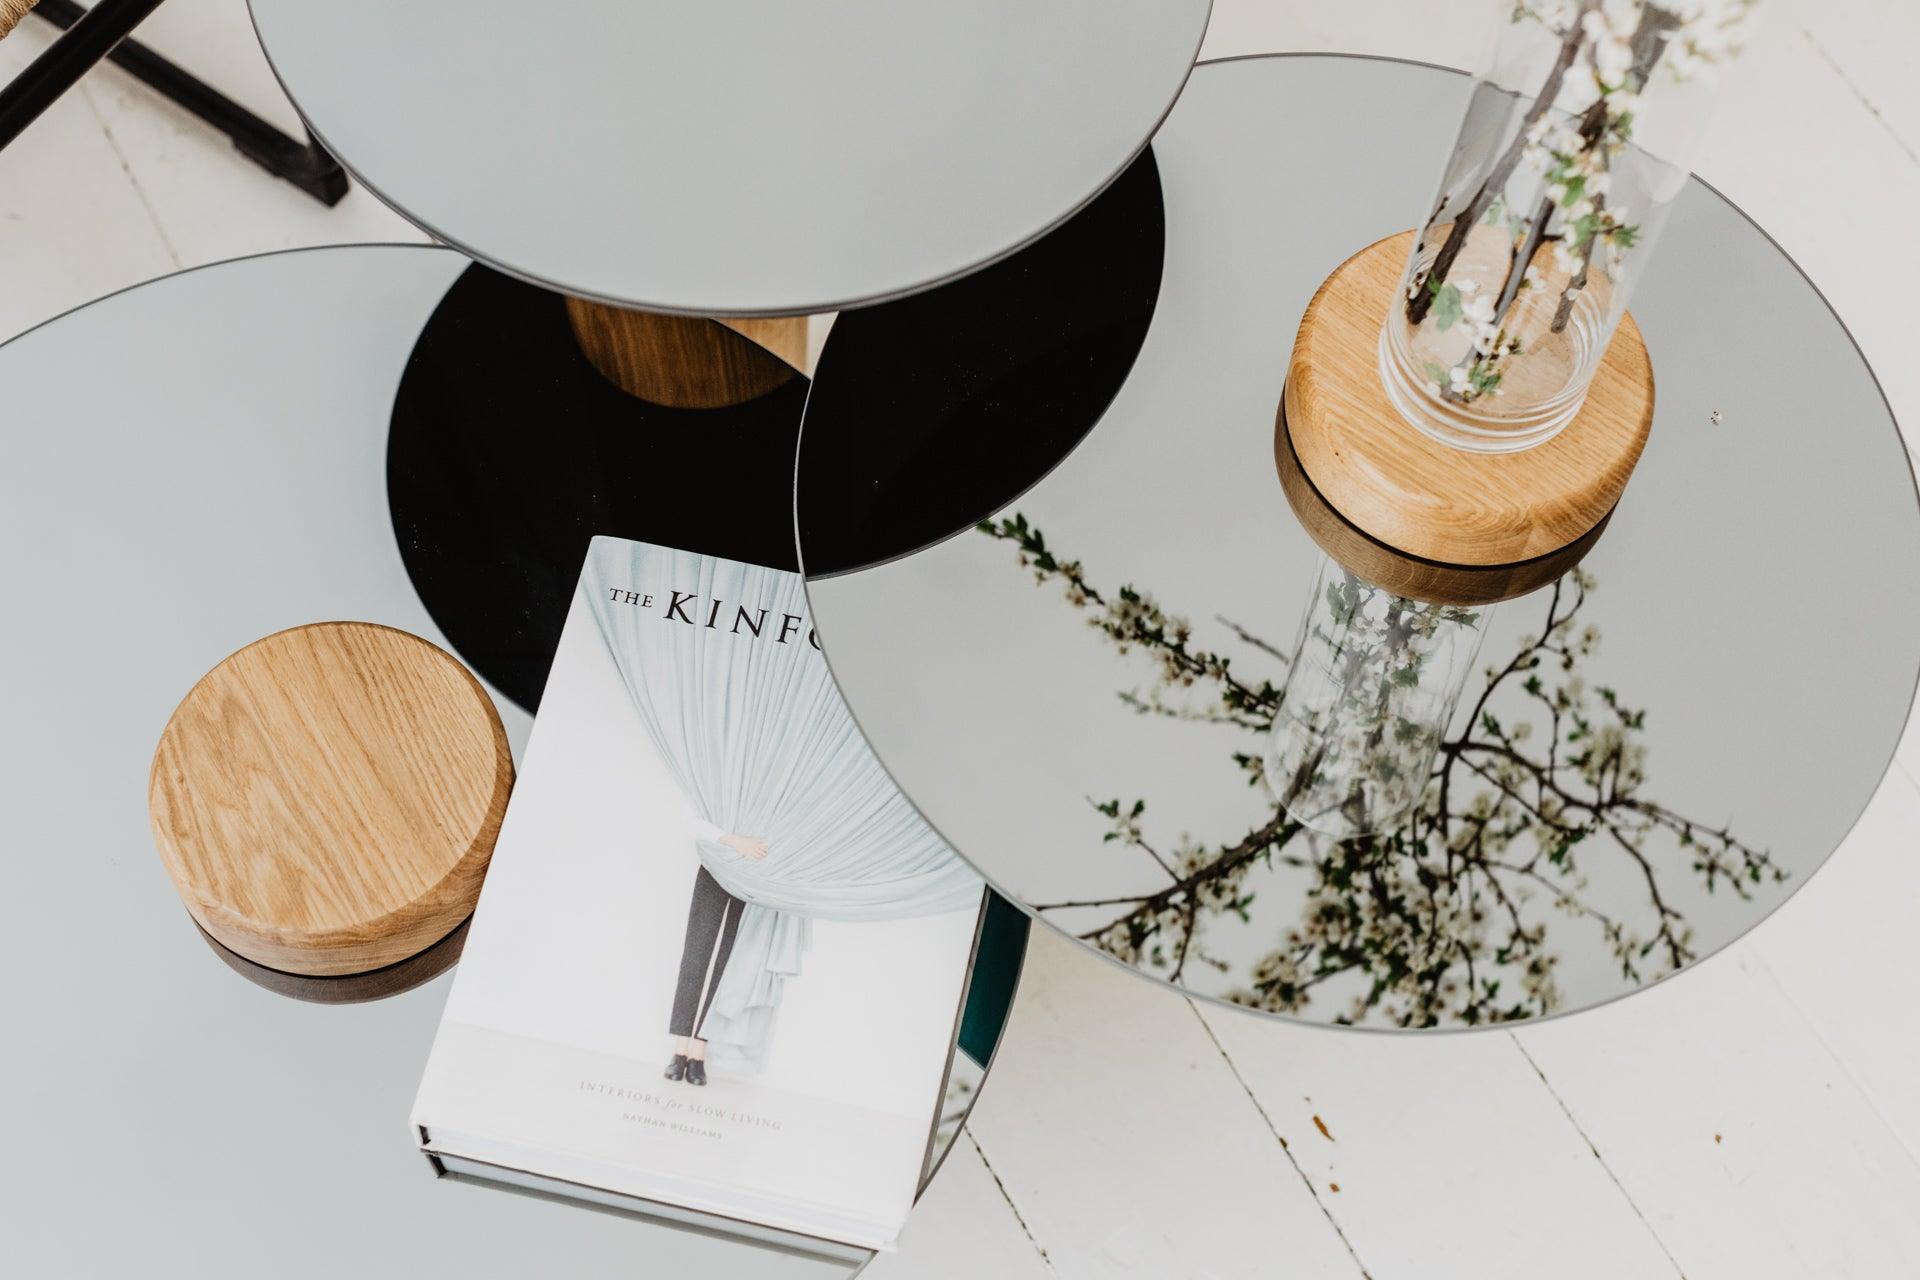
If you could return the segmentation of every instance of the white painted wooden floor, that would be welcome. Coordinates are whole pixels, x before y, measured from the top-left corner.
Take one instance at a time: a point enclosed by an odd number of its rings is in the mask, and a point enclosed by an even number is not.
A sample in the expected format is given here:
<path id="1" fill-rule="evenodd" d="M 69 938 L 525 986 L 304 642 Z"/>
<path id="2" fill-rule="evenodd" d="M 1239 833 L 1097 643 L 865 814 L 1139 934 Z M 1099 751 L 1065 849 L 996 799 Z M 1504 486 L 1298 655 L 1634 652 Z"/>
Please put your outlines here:
<path id="1" fill-rule="evenodd" d="M 872 1269 L 877 1277 L 1372 1277 L 1376 1280 L 1688 1277 L 1692 1280 L 1920 1276 L 1920 980 L 1901 945 L 1920 910 L 1920 736 L 1910 730 L 1899 760 L 1855 834 L 1811 884 L 1750 938 L 1670 984 L 1602 1010 L 1522 1032 L 1403 1042 L 1276 1026 L 1184 1001 L 1038 933 L 1009 1038 L 967 1137 L 909 1226 L 902 1252 Z M 1911 0 L 1766 0 L 1759 38 L 1733 76 L 1702 171 L 1793 253 L 1854 331 L 1903 421 L 1920 431 L 1920 257 L 1902 248 L 1920 216 L 1920 7 Z M 112 69 L 100 70 L 0 157 L 0 338 L 102 293 L 185 266 L 294 244 L 422 238 L 361 190 L 331 212 L 261 175 L 219 141 Z M 1291 49 L 1361 50 L 1471 66 L 1497 0 L 1217 0 L 1207 56 Z M 153 42 L 279 121 L 294 123 L 254 45 L 242 0 L 170 0 L 146 30 Z M 47 39 L 33 20 L 0 46 L 0 77 L 11 76 Z"/>

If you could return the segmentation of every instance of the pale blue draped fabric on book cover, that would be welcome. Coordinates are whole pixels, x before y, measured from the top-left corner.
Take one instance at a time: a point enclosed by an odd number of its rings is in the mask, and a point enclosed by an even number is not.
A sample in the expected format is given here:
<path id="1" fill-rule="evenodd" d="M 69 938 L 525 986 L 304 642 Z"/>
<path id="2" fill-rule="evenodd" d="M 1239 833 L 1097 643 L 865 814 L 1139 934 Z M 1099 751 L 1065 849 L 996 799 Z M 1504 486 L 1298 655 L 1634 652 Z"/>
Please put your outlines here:
<path id="1" fill-rule="evenodd" d="M 712 1054 L 758 1065 L 766 1060 L 784 982 L 800 976 L 813 920 L 876 921 L 943 913 L 979 905 L 984 883 L 923 820 L 887 775 L 858 729 L 810 635 L 803 582 L 796 573 L 600 536 L 592 544 L 580 587 L 650 738 L 697 814 L 724 832 L 764 839 L 770 852 L 757 862 L 712 839 L 695 838 L 697 857 L 725 890 L 746 903 L 732 952 L 702 1026 Z M 625 592 L 652 598 L 652 608 L 636 607 Z"/>

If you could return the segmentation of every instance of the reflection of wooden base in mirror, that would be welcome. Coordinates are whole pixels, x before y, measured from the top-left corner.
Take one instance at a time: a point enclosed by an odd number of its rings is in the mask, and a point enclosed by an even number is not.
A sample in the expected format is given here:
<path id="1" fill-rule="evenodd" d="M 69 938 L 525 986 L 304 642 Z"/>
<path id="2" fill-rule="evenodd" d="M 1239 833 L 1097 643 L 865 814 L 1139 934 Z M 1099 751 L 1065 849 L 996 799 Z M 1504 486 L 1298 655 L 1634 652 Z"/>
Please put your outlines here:
<path id="1" fill-rule="evenodd" d="M 190 914 L 209 935 L 247 960 L 283 973 L 316 976 L 360 974 L 398 964 L 440 943 L 472 914 L 514 778 L 509 748 L 492 700 L 461 664 L 431 643 L 395 629 L 364 623 L 320 623 L 276 633 L 235 653 L 200 680 L 172 714 L 154 756 L 149 797 L 152 830 L 163 862 Z"/>
<path id="2" fill-rule="evenodd" d="M 417 954 L 389 965 L 362 973 L 333 976 L 316 976 L 284 972 L 257 964 L 220 943 L 202 927 L 198 931 L 212 952 L 233 972 L 273 994 L 308 1003 L 335 1004 L 365 1003 L 399 995 L 423 985 L 450 969 L 461 957 L 470 921 L 461 923 L 448 935 Z"/>
<path id="3" fill-rule="evenodd" d="M 1377 242 L 1348 259 L 1321 285 L 1302 318 L 1288 373 L 1281 415 L 1300 469 L 1324 503 L 1366 538 L 1413 559 L 1454 566 L 1508 567 L 1556 556 L 1590 535 L 1615 507 L 1645 444 L 1653 416 L 1653 380 L 1647 352 L 1630 315 L 1623 318 L 1600 364 L 1581 411 L 1562 431 L 1538 446 L 1510 453 L 1473 453 L 1442 444 L 1405 420 L 1389 399 L 1378 368 L 1381 327 L 1412 243 L 1409 231 Z"/>
<path id="4" fill-rule="evenodd" d="M 1273 446 L 1277 471 L 1290 507 L 1315 543 L 1336 561 L 1362 579 L 1402 597 L 1443 605 L 1477 606 L 1514 598 L 1550 583 L 1578 564 L 1602 535 L 1610 513 L 1580 537 L 1554 553 L 1507 565 L 1457 565 L 1425 560 L 1405 554 L 1371 537 L 1343 518 L 1317 490 L 1301 468 L 1291 440 L 1284 401 L 1275 423 Z"/>
<path id="5" fill-rule="evenodd" d="M 660 314 L 610 306 L 569 296 L 565 301 L 570 324 L 583 352 L 602 376 L 631 395 L 654 404 L 676 408 L 719 408 L 755 400 L 796 377 L 806 361 L 806 316 L 720 320 Z"/>

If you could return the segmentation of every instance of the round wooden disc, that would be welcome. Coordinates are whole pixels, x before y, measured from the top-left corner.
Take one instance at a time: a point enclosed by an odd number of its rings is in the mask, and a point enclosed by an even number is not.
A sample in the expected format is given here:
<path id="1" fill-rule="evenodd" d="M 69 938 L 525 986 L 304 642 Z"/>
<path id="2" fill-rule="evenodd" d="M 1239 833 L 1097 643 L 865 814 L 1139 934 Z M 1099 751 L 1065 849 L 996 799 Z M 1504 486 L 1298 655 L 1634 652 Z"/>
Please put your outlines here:
<path id="1" fill-rule="evenodd" d="M 1419 558 L 1454 565 L 1509 565 L 1553 554 L 1589 533 L 1614 508 L 1643 449 L 1651 425 L 1654 395 L 1651 361 L 1631 316 L 1624 316 L 1601 362 L 1581 412 L 1559 433 L 1537 447 L 1510 453 L 1479 453 L 1453 448 L 1421 432 L 1395 410 L 1380 380 L 1378 346 L 1386 307 L 1396 294 L 1414 233 L 1406 232 L 1377 242 L 1348 259 L 1323 283 L 1306 310 L 1295 343 L 1285 391 L 1284 411 L 1301 467 L 1315 488 L 1340 515 L 1370 537 Z"/>
<path id="2" fill-rule="evenodd" d="M 704 409 L 734 406 L 767 395 L 797 377 L 805 361 L 807 318 L 803 316 L 720 320 L 660 314 L 615 307 L 568 295 L 565 305 L 570 325 L 583 353 L 603 377 L 629 394 L 653 404 L 670 407 Z"/>
<path id="3" fill-rule="evenodd" d="M 1284 398 L 1275 423 L 1274 450 L 1277 473 L 1291 509 L 1313 541 L 1336 561 L 1366 581 L 1406 598 L 1437 604 L 1467 606 L 1491 604 L 1524 595 L 1555 580 L 1579 564 L 1605 530 L 1608 516 L 1567 546 L 1532 560 L 1506 565 L 1470 565 L 1444 564 L 1408 555 L 1364 534 L 1333 509 L 1302 471 L 1289 433 Z"/>
<path id="4" fill-rule="evenodd" d="M 514 769 L 502 725 L 487 693 L 455 658 L 421 638 L 371 623 L 310 624 L 266 637 L 228 657 L 193 688 L 173 714 L 156 749 L 150 783 L 150 815 L 158 851 L 188 910 L 207 933 L 247 960 L 296 975 L 361 974 L 414 956 L 450 934 L 473 909 L 511 789 Z"/>

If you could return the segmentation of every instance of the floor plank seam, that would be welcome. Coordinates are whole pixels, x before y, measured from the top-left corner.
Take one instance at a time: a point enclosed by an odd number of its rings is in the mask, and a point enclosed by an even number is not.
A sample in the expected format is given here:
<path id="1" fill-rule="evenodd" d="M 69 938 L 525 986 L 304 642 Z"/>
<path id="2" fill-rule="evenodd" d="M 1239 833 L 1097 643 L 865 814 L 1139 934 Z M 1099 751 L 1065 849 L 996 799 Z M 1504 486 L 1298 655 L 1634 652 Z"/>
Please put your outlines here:
<path id="1" fill-rule="evenodd" d="M 1051 1258 L 1046 1248 L 1037 1238 L 1002 1179 L 969 1126 L 962 1128 L 961 1132 L 966 1136 L 1027 1240 L 1031 1244 L 1049 1275 L 1058 1275 Z"/>
<path id="2" fill-rule="evenodd" d="M 124 150 L 87 84 L 82 83 L 76 86 L 79 95 L 92 115 L 114 155 L 123 173 L 146 212 L 175 270 L 183 269 L 185 264 L 158 212 L 136 174 Z"/>
<path id="3" fill-rule="evenodd" d="M 1190 997 L 1186 1002 L 1235 1080 L 1257 1112 L 1282 1151 L 1283 1155 L 1304 1184 L 1330 1226 L 1352 1258 L 1363 1280 L 1373 1280 L 1372 1274 L 1327 1204 L 1294 1155 L 1288 1142 L 1279 1132 L 1273 1119 L 1263 1106 L 1218 1038 L 1205 1015 Z"/>
<path id="4" fill-rule="evenodd" d="M 1686 1274 L 1674 1255 L 1620 1178 L 1610 1166 L 1569 1106 L 1515 1033 L 1508 1031 L 1508 1037 L 1540 1081 L 1608 1178 L 1618 1190 L 1630 1209 L 1671 1265 L 1678 1280 L 1686 1280 Z"/>
<path id="5" fill-rule="evenodd" d="M 1849 91 L 1869 113 L 1886 133 L 1916 165 L 1920 165 L 1920 155 L 1898 132 L 1874 103 L 1853 81 L 1839 64 L 1815 38 L 1809 29 L 1802 27 L 1799 32 L 1821 61 L 1836 74 Z"/>
<path id="6" fill-rule="evenodd" d="M 1895 1145 L 1916 1167 L 1920 1169 L 1920 1151 L 1915 1150 L 1899 1127 L 1885 1115 L 1873 1093 L 1855 1073 L 1844 1057 L 1830 1042 L 1822 1029 L 1779 980 L 1773 969 L 1756 947 L 1749 945 L 1744 948 L 1744 957 L 1800 1019 L 1814 1041 L 1833 1064 L 1839 1073 L 1853 1089 L 1874 1119 L 1889 1133 Z"/>

